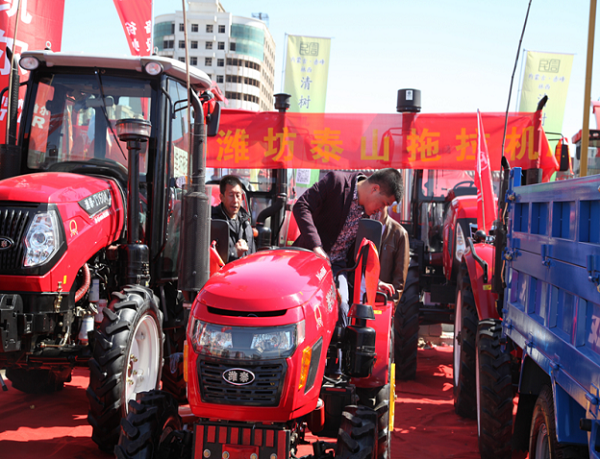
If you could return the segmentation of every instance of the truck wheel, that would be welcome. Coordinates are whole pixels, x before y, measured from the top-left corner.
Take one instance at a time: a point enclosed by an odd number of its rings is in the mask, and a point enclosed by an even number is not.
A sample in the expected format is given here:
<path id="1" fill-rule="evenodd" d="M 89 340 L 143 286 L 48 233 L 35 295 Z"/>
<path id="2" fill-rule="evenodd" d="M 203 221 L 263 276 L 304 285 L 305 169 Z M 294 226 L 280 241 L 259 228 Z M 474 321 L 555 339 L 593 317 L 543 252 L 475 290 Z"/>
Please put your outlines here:
<path id="1" fill-rule="evenodd" d="M 467 267 L 465 263 L 461 263 L 455 305 L 453 364 L 454 401 L 455 412 L 460 416 L 471 419 L 476 419 L 476 397 L 475 378 L 476 340 L 478 316 Z"/>
<path id="2" fill-rule="evenodd" d="M 374 409 L 377 414 L 378 428 L 378 438 L 377 459 L 391 459 L 391 435 L 393 431 L 394 419 L 395 395 L 395 377 L 393 361 L 393 355 L 394 351 L 393 344 L 394 336 L 390 333 L 390 350 L 388 380 L 388 385 L 372 389 L 356 388 L 359 399 L 359 405 Z"/>
<path id="3" fill-rule="evenodd" d="M 136 394 L 158 388 L 161 374 L 163 345 L 162 314 L 158 308 L 158 301 L 150 289 L 139 286 L 128 286 L 121 292 L 114 292 L 111 306 L 105 309 L 103 322 L 95 332 L 95 343 L 93 351 L 93 358 L 89 360 L 90 378 L 87 394 L 90 405 L 88 419 L 93 428 L 92 438 L 102 450 L 112 452 L 119 436 L 119 425 L 121 418 L 127 415 L 128 400 L 135 400 Z"/>
<path id="4" fill-rule="evenodd" d="M 586 458 L 590 456 L 586 446 L 566 445 L 558 443 L 556 434 L 554 405 L 552 391 L 550 387 L 544 386 L 541 391 L 535 404 L 533 413 L 530 433 L 529 452 L 529 458 L 534 459 L 539 459 L 546 458 L 550 459 L 565 458 Z"/>
<path id="5" fill-rule="evenodd" d="M 6 368 L 6 377 L 12 382 L 12 387 L 22 392 L 29 394 L 51 393 L 62 390 L 65 382 L 71 382 L 71 368 L 69 367 L 60 370 L 38 369 L 10 368 Z"/>
<path id="6" fill-rule="evenodd" d="M 512 433 L 513 411 L 513 397 L 511 362 L 510 354 L 502 352 L 500 342 L 502 327 L 501 321 L 497 319 L 488 319 L 480 321 L 477 334 L 476 375 L 477 412 L 479 447 L 480 454 L 482 459 L 510 459 L 512 454 L 510 442 Z"/>
<path id="7" fill-rule="evenodd" d="M 411 380 L 416 378 L 419 320 L 420 291 L 419 286 L 419 267 L 416 259 L 411 257 L 410 263 L 406 279 L 404 291 L 395 312 L 394 319 L 395 347 L 396 378 L 400 380 Z"/>
<path id="8" fill-rule="evenodd" d="M 348 405 L 344 409 L 338 435 L 335 455 L 336 459 L 376 459 L 377 443 L 377 413 L 372 409 L 361 406 Z"/>
<path id="9" fill-rule="evenodd" d="M 120 459 L 147 459 L 163 457 L 191 457 L 191 447 L 189 452 L 184 452 L 182 428 L 182 421 L 178 413 L 178 406 L 174 397 L 166 392 L 154 390 L 149 392 L 141 393 L 137 401 L 133 400 L 129 402 L 129 411 L 127 417 L 121 421 L 121 431 L 118 444 L 114 449 L 115 456 Z"/>

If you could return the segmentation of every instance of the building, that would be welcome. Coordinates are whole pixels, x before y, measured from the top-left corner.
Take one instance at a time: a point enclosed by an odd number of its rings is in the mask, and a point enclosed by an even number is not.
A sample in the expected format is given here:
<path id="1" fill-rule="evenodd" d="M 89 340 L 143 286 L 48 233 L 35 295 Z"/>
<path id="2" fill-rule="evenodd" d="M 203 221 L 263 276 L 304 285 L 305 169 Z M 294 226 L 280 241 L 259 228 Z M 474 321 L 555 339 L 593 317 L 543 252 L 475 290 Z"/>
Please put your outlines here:
<path id="1" fill-rule="evenodd" d="M 190 0 L 187 15 L 187 28 L 189 47 L 190 64 L 206 72 L 212 80 L 216 82 L 229 102 L 228 108 L 268 111 L 273 109 L 274 78 L 275 72 L 275 43 L 266 24 L 262 20 L 237 16 L 225 11 L 219 0 Z M 185 62 L 185 44 L 183 11 L 176 12 L 155 17 L 154 36 L 154 45 L 158 50 L 158 55 L 170 57 Z"/>

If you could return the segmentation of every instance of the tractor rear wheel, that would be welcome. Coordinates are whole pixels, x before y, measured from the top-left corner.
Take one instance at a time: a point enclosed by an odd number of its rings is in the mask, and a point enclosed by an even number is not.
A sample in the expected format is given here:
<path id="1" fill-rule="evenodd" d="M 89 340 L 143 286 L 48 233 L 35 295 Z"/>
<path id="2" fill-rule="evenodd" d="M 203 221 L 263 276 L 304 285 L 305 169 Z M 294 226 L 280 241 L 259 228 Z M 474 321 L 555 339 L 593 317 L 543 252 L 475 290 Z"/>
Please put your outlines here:
<path id="1" fill-rule="evenodd" d="M 565 459 L 586 458 L 590 456 L 586 446 L 569 445 L 565 445 L 558 443 L 556 434 L 554 405 L 552 391 L 550 387 L 544 386 L 541 391 L 535 404 L 533 413 L 530 433 L 529 456 L 532 459 L 556 459 L 561 458 Z"/>
<path id="2" fill-rule="evenodd" d="M 513 415 L 513 397 L 511 358 L 509 353 L 502 352 L 500 341 L 502 330 L 502 322 L 497 319 L 487 319 L 481 321 L 478 328 L 477 337 L 476 370 L 476 400 L 479 446 L 480 454 L 482 459 L 510 459 L 512 454 L 511 449 L 511 442 Z"/>
<path id="3" fill-rule="evenodd" d="M 454 405 L 456 414 L 465 418 L 476 419 L 476 402 L 475 371 L 477 325 L 479 321 L 467 265 L 463 262 L 460 267 L 455 306 L 454 336 L 453 361 Z"/>
<path id="4" fill-rule="evenodd" d="M 133 400 L 129 401 L 129 412 L 126 418 L 121 421 L 121 432 L 118 444 L 113 451 L 118 459 L 143 459 L 181 457 L 191 457 L 191 443 L 187 449 L 183 441 L 185 436 L 182 431 L 182 421 L 178 413 L 178 403 L 170 393 L 154 390 L 149 392 L 141 393 L 137 401 Z"/>
<path id="5" fill-rule="evenodd" d="M 335 455 L 336 459 L 376 459 L 378 436 L 377 430 L 378 418 L 377 414 L 373 409 L 362 406 L 347 405 L 342 413 L 342 419 L 339 430 Z"/>
<path id="6" fill-rule="evenodd" d="M 67 367 L 59 370 L 43 369 L 9 368 L 6 369 L 6 377 L 12 382 L 12 387 L 22 392 L 29 394 L 51 393 L 62 390 L 65 382 L 71 382 L 71 368 Z"/>
<path id="7" fill-rule="evenodd" d="M 394 332 L 396 372 L 396 378 L 400 380 L 410 380 L 415 379 L 417 366 L 418 334 L 419 330 L 419 308 L 420 304 L 419 269 L 418 263 L 415 257 L 411 257 L 404 290 L 396 309 L 394 317 Z"/>
<path id="8" fill-rule="evenodd" d="M 93 358 L 89 360 L 90 378 L 87 394 L 90 405 L 88 419 L 93 428 L 92 438 L 102 450 L 112 452 L 119 436 L 119 422 L 127 413 L 128 401 L 136 399 L 136 394 L 158 388 L 163 361 L 163 347 L 162 314 L 158 307 L 158 301 L 150 289 L 139 286 L 127 286 L 120 292 L 113 293 L 113 300 L 110 306 L 104 310 L 104 320 L 95 332 L 95 343 L 93 351 Z"/>

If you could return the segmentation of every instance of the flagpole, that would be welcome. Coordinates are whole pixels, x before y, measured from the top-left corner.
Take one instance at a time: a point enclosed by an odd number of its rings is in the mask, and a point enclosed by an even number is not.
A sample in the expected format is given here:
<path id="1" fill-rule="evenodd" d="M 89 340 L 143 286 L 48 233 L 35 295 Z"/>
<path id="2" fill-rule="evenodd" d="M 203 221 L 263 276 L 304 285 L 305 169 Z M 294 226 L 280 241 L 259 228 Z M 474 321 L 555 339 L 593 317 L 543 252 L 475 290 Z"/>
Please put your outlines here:
<path id="1" fill-rule="evenodd" d="M 596 0 L 590 0 L 589 26 L 588 31 L 587 55 L 584 97 L 584 108 L 581 145 L 580 166 L 579 177 L 587 176 L 588 162 L 589 132 L 590 103 L 591 99 L 591 84 L 593 61 L 594 40 L 595 30 L 596 4 Z"/>
<path id="2" fill-rule="evenodd" d="M 524 65 L 525 57 L 527 50 L 523 48 L 522 54 L 523 54 L 521 62 L 520 75 L 518 86 L 518 91 L 517 96 L 515 99 L 515 112 L 519 111 L 520 102 L 522 95 L 522 88 L 524 72 Z"/>
<path id="3" fill-rule="evenodd" d="M 285 68 L 286 64 L 287 52 L 288 42 L 287 44 L 288 38 L 287 40 L 288 35 L 286 32 L 284 35 L 284 53 L 283 57 L 282 70 L 281 86 L 280 92 L 282 93 L 284 92 L 285 76 Z"/>

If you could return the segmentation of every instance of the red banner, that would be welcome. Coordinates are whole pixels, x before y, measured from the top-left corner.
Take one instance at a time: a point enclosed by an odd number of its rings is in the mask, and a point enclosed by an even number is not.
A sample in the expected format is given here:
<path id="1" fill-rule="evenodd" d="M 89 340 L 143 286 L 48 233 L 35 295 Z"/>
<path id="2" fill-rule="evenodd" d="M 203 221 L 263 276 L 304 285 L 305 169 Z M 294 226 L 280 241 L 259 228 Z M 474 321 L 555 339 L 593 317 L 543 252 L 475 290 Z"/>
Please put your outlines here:
<path id="1" fill-rule="evenodd" d="M 132 55 L 143 56 L 148 56 L 152 54 L 153 45 L 152 40 L 152 0 L 113 0 L 121 21 Z"/>
<path id="2" fill-rule="evenodd" d="M 207 164 L 214 168 L 239 168 L 368 169 L 393 168 L 474 170 L 477 147 L 477 113 L 433 114 L 310 114 L 223 110 L 218 135 L 209 138 Z M 511 165 L 526 168 L 535 167 L 536 159 L 541 158 L 541 166 L 546 172 L 556 170 L 557 164 L 544 135 L 541 148 L 534 148 L 534 113 L 515 113 L 509 115 L 505 147 L 505 154 Z M 482 115 L 492 170 L 499 170 L 505 117 L 505 113 L 488 113 Z"/>
<path id="3" fill-rule="evenodd" d="M 478 126 L 477 141 L 476 168 L 475 167 L 474 181 L 477 188 L 477 225 L 478 229 L 482 229 L 487 235 L 497 217 L 497 206 L 494 193 L 490 165 L 490 161 L 485 134 L 480 112 L 477 111 Z"/>
<path id="4" fill-rule="evenodd" d="M 64 9 L 64 0 L 21 0 L 20 11 L 18 11 L 18 0 L 5 0 L 0 5 L 0 90 L 9 86 L 10 62 L 7 56 L 6 47 L 10 48 L 15 54 L 15 62 L 19 62 L 21 53 L 28 50 L 49 48 L 55 51 L 60 51 L 61 47 Z M 8 107 L 8 97 L 6 93 L 2 99 L 0 111 L 0 143 L 4 143 L 6 131 L 6 118 Z M 19 117 L 26 88 L 22 87 L 20 92 L 19 103 Z M 28 78 L 28 72 L 19 67 L 21 83 Z M 14 36 L 15 26 L 18 19 L 19 23 L 16 40 Z"/>

